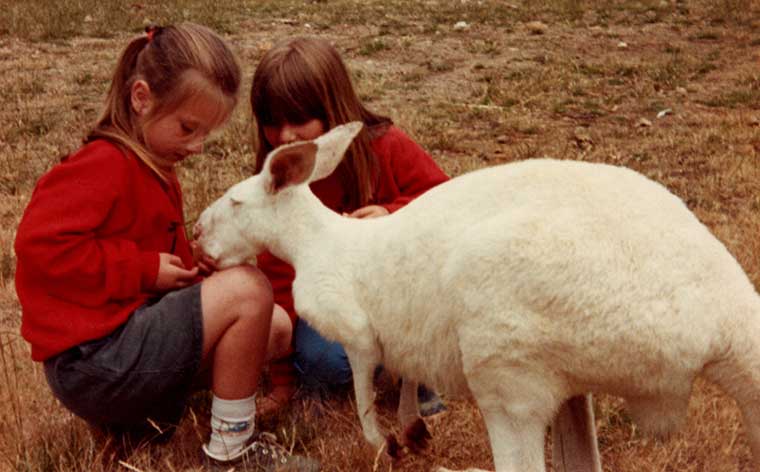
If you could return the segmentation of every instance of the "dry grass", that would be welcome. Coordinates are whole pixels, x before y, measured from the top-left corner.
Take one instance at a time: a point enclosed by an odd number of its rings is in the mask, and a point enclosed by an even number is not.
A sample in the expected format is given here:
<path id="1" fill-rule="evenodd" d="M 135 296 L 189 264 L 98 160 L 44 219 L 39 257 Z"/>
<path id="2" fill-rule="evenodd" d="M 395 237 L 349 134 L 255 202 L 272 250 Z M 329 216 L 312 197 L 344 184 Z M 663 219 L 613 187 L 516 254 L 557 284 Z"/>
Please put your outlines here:
<path id="1" fill-rule="evenodd" d="M 760 283 L 760 161 L 760 5 L 756 0 L 526 1 L 467 0 L 406 2 L 401 0 L 241 1 L 171 1 L 160 4 L 86 1 L 62 2 L 0 0 L 0 172 L 0 425 L 0 470 L 30 471 L 111 470 L 200 470 L 197 445 L 207 432 L 208 398 L 199 394 L 169 446 L 142 446 L 121 456 L 58 405 L 48 392 L 41 370 L 29 360 L 28 348 L 18 334 L 20 310 L 12 285 L 15 261 L 12 246 L 15 228 L 36 179 L 63 154 L 77 147 L 79 138 L 98 113 L 118 51 L 145 23 L 189 20 L 205 23 L 225 33 L 241 58 L 248 80 L 261 53 L 274 41 L 293 34 L 318 34 L 335 42 L 353 69 L 360 94 L 375 110 L 388 114 L 424 145 L 452 176 L 480 167 L 545 155 L 629 166 L 666 185 L 684 201 L 730 249 L 757 287 Z M 434 438 L 430 452 L 392 464 L 364 445 L 349 395 L 341 395 L 322 401 L 301 396 L 287 416 L 263 419 L 265 425 L 296 450 L 320 458 L 327 470 L 426 470 L 435 465 L 492 467 L 485 430 L 477 410 L 465 401 L 449 399 L 450 413 L 431 424 Z M 617 398 L 599 397 L 596 403 L 605 471 L 749 471 L 749 451 L 735 404 L 711 385 L 697 382 L 686 428 L 667 442 L 641 437 Z M 242 105 L 229 126 L 208 146 L 207 155 L 187 162 L 181 171 L 189 223 L 221 191 L 253 170 L 248 113 Z M 385 423 L 391 424 L 393 394 L 386 392 L 380 398 Z M 548 26 L 545 34 L 532 34 L 525 24 L 540 20 Z M 452 25 L 465 20 L 470 28 L 457 32 Z"/>

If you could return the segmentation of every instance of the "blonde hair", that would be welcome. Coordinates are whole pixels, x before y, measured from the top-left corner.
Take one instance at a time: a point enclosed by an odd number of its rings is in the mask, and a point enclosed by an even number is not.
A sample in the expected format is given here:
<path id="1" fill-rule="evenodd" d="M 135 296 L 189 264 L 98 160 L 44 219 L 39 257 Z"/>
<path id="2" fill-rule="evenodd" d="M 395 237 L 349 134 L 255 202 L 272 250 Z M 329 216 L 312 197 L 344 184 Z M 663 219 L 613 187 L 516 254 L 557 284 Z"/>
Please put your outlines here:
<path id="1" fill-rule="evenodd" d="M 156 100 L 156 105 L 146 122 L 157 119 L 177 109 L 182 103 L 205 90 L 210 85 L 217 88 L 220 101 L 231 111 L 237 101 L 241 78 L 240 67 L 234 55 L 223 40 L 208 28 L 193 23 L 185 23 L 173 26 L 145 28 L 148 34 L 133 39 L 122 53 L 115 69 L 103 112 L 94 127 L 84 139 L 85 143 L 98 139 L 108 139 L 131 151 L 162 178 L 166 179 L 172 165 L 146 148 L 142 130 L 137 124 L 136 117 L 131 104 L 131 88 L 136 80 L 143 80 L 148 84 L 151 94 Z M 186 74 L 192 70 L 195 74 Z"/>
<path id="2" fill-rule="evenodd" d="M 337 171 L 348 191 L 349 203 L 352 207 L 359 207 L 371 202 L 378 169 L 377 162 L 371 150 L 371 139 L 383 133 L 392 123 L 390 118 L 373 113 L 362 104 L 355 91 L 348 71 L 337 50 L 325 40 L 311 37 L 297 37 L 277 44 L 265 53 L 255 71 L 250 96 L 251 106 L 256 123 L 258 143 L 256 155 L 256 173 L 261 170 L 266 156 L 272 147 L 265 138 L 263 128 L 267 126 L 280 126 L 284 123 L 300 124 L 313 119 L 319 119 L 327 130 L 344 123 L 357 120 L 364 122 L 366 127 L 352 143 Z"/>

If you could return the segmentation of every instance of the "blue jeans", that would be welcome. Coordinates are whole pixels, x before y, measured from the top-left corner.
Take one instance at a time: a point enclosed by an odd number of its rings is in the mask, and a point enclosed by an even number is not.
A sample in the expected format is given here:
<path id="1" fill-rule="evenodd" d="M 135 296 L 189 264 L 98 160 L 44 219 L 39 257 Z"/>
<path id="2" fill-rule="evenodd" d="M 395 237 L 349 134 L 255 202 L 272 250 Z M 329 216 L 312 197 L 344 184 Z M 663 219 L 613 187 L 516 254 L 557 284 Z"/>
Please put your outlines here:
<path id="1" fill-rule="evenodd" d="M 322 336 L 303 319 L 298 319 L 295 328 L 294 334 L 295 356 L 294 363 L 302 384 L 307 388 L 329 390 L 349 386 L 352 382 L 352 374 L 350 365 L 344 349 L 340 343 L 327 340 Z"/>
<path id="2" fill-rule="evenodd" d="M 298 319 L 294 332 L 295 356 L 294 364 L 303 386 L 310 389 L 324 392 L 346 387 L 352 384 L 352 371 L 345 351 L 340 343 L 328 341 L 302 319 Z M 424 418 L 447 409 L 435 392 L 420 384 L 418 388 L 418 400 L 420 408 L 420 413 Z"/>

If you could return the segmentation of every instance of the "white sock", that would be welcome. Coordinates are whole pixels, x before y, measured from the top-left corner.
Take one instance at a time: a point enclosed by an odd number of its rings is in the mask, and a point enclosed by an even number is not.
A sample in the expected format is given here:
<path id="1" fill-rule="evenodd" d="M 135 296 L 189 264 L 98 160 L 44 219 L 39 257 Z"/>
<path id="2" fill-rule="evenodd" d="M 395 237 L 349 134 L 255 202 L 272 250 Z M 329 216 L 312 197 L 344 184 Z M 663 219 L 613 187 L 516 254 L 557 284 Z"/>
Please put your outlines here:
<path id="1" fill-rule="evenodd" d="M 233 400 L 224 400 L 214 395 L 212 400 L 211 415 L 211 436 L 208 444 L 203 445 L 203 451 L 209 456 L 220 461 L 229 461 L 235 459 L 241 455 L 248 440 L 252 437 L 254 430 L 255 408 L 255 395 L 246 398 Z"/>

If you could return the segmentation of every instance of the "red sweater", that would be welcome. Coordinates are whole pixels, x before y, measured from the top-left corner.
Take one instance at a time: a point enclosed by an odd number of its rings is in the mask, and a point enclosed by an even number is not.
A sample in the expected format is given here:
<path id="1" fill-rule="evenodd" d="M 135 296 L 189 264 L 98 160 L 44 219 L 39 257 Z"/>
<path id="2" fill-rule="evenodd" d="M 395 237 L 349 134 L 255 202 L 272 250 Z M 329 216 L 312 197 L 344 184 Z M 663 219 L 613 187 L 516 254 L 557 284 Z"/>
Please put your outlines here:
<path id="1" fill-rule="evenodd" d="M 386 133 L 372 140 L 372 150 L 379 164 L 379 170 L 375 185 L 371 204 L 381 205 L 391 212 L 399 209 L 424 192 L 448 179 L 429 154 L 397 127 L 391 126 Z M 258 266 L 268 276 L 274 292 L 275 302 L 280 305 L 289 313 L 291 320 L 295 321 L 296 315 L 291 291 L 295 273 L 291 266 L 267 252 L 258 256 Z M 357 209 L 346 204 L 346 191 L 336 171 L 331 175 L 310 185 L 313 192 L 327 207 L 339 213 L 349 213 Z"/>
<path id="2" fill-rule="evenodd" d="M 83 342 L 105 336 L 124 323 L 133 311 L 157 293 L 151 291 L 158 273 L 159 252 L 173 253 L 181 257 L 187 268 L 193 267 L 193 258 L 184 230 L 181 189 L 174 175 L 167 184 L 135 156 L 124 152 L 109 141 L 99 140 L 88 144 L 43 175 L 38 182 L 18 228 L 15 244 L 17 263 L 15 280 L 17 293 L 22 307 L 22 335 L 31 344 L 33 360 L 41 361 Z"/>

